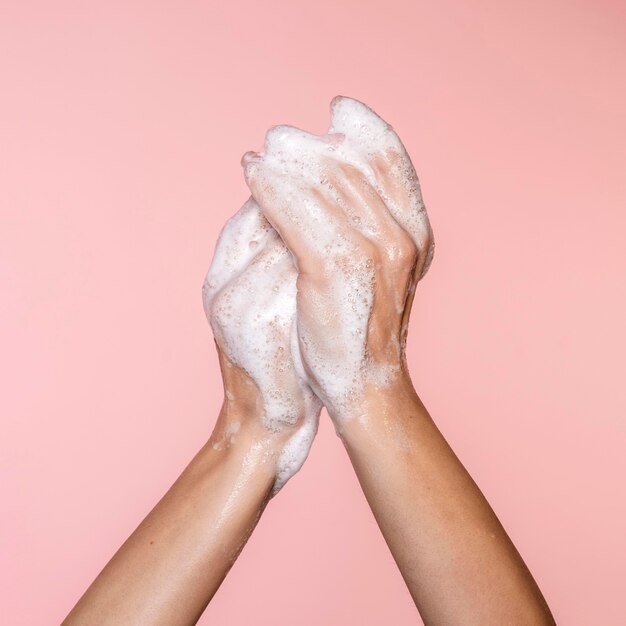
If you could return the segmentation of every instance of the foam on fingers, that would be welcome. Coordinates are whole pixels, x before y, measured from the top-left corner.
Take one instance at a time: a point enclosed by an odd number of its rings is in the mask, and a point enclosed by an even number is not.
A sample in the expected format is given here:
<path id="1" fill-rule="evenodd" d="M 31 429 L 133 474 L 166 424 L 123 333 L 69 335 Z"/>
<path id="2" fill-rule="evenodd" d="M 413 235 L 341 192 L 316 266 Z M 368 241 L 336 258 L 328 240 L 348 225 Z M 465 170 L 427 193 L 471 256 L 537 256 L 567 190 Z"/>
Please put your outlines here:
<path id="1" fill-rule="evenodd" d="M 294 255 L 301 270 L 303 262 L 315 267 L 330 251 L 347 255 L 354 251 L 356 231 L 329 188 L 337 162 L 332 156 L 344 138 L 340 135 L 321 138 L 291 126 L 275 126 L 267 132 L 264 153 L 246 153 L 242 160 L 246 181 L 266 217 L 276 229 Z"/>
<path id="2" fill-rule="evenodd" d="M 204 281 L 202 292 L 205 311 L 209 316 L 212 300 L 222 287 L 245 269 L 254 256 L 265 247 L 267 240 L 277 237 L 275 232 L 263 215 L 256 201 L 251 196 L 236 214 L 228 220 L 219 236 L 212 261 Z"/>
<path id="3" fill-rule="evenodd" d="M 394 218 L 411 237 L 418 248 L 420 259 L 418 270 L 420 279 L 429 268 L 434 252 L 434 240 L 432 231 L 423 201 L 418 178 L 409 156 L 405 148 L 393 127 L 366 105 L 356 99 L 338 96 L 331 101 L 331 122 L 328 133 L 342 133 L 345 137 L 345 144 L 358 153 L 362 162 L 368 165 L 362 171 L 381 195 Z"/>

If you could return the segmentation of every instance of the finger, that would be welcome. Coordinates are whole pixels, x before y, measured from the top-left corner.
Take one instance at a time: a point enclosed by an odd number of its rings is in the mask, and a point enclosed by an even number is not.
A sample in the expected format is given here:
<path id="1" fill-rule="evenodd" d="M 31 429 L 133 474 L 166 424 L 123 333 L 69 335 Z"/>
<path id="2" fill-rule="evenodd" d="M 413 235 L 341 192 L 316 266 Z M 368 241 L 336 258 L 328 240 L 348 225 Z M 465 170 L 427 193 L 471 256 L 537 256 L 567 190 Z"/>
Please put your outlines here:
<path id="1" fill-rule="evenodd" d="M 383 267 L 394 269 L 385 273 L 385 282 L 389 287 L 386 298 L 397 313 L 405 310 L 409 285 L 413 280 L 413 273 L 417 257 L 417 248 L 411 238 L 394 219 L 377 192 L 367 181 L 361 172 L 354 167 L 343 163 L 337 163 L 331 191 L 335 201 L 342 209 L 351 222 L 354 229 L 363 235 L 364 240 L 371 242 L 374 252 L 373 259 L 376 265 L 384 259 Z"/>
<path id="2" fill-rule="evenodd" d="M 229 282 L 246 268 L 250 261 L 265 245 L 268 239 L 276 236 L 269 223 L 263 215 L 260 208 L 254 199 L 250 197 L 234 216 L 230 218 L 222 230 L 218 239 L 211 264 L 205 278 L 202 290 L 205 311 L 209 316 L 211 303 L 219 291 Z"/>
<path id="3" fill-rule="evenodd" d="M 237 344 L 252 347 L 251 352 L 256 353 L 264 347 L 260 344 L 250 345 L 255 333 L 281 347 L 287 352 L 292 319 L 295 314 L 295 288 L 296 272 L 287 249 L 276 233 L 273 238 L 268 240 L 254 258 L 219 291 L 214 300 L 212 314 L 213 318 L 220 327 L 227 327 L 240 336 Z"/>
<path id="4" fill-rule="evenodd" d="M 416 246 L 408 234 L 393 217 L 380 195 L 368 181 L 360 169 L 350 164 L 341 163 L 338 167 L 338 173 L 333 188 L 337 203 L 343 210 L 351 221 L 354 228 L 360 231 L 363 235 L 376 244 L 383 254 L 398 267 L 405 263 L 412 270 L 417 255 Z"/>
<path id="5" fill-rule="evenodd" d="M 394 218 L 409 234 L 417 246 L 419 254 L 418 265 L 418 276 L 423 276 L 430 263 L 434 249 L 433 235 L 423 201 L 418 179 L 410 159 L 400 139 L 391 126 L 370 108 L 357 100 L 339 96 L 331 101 L 331 125 L 328 132 L 343 134 L 346 138 L 346 143 L 355 149 L 369 166 L 365 173 L 380 194 Z"/>

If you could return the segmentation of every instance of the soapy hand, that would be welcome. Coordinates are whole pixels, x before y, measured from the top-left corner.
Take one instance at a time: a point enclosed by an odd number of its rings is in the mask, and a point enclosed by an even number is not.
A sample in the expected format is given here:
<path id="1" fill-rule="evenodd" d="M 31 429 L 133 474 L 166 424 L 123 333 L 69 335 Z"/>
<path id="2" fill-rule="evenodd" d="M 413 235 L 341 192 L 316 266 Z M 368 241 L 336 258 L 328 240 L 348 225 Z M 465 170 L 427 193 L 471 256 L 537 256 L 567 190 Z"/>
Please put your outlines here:
<path id="1" fill-rule="evenodd" d="M 263 436 L 278 442 L 277 467 L 274 494 L 299 470 L 307 455 L 316 432 L 321 404 L 306 382 L 302 365 L 294 361 L 291 350 L 293 321 L 295 316 L 296 274 L 290 254 L 280 238 L 264 217 L 255 201 L 251 197 L 224 228 L 217 244 L 214 257 L 203 286 L 203 299 L 206 313 L 212 327 L 218 348 L 226 392 L 225 402 L 238 406 L 245 405 L 248 419 L 258 419 Z M 224 446 L 236 441 L 239 421 L 225 427 Z"/>
<path id="2" fill-rule="evenodd" d="M 353 99 L 338 97 L 331 102 L 332 122 L 328 134 L 319 137 L 285 125 L 268 130 L 263 153 L 246 153 L 242 160 L 246 181 L 263 212 L 293 254 L 297 267 L 297 344 L 310 384 L 336 421 L 358 413 L 366 388 L 384 388 L 406 373 L 405 348 L 408 320 L 416 283 L 427 270 L 433 255 L 433 239 L 415 171 L 401 141 L 391 127 L 365 105 Z"/>

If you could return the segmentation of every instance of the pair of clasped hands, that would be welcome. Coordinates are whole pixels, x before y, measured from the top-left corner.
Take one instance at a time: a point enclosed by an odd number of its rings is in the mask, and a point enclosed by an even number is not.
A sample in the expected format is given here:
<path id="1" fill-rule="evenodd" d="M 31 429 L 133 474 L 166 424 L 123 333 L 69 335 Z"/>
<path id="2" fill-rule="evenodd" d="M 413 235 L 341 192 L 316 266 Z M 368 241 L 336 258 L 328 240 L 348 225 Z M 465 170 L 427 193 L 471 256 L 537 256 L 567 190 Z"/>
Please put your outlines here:
<path id="1" fill-rule="evenodd" d="M 305 461 L 316 432 L 321 408 L 324 404 L 347 451 L 366 497 L 425 625 L 527 626 L 555 623 L 540 590 L 487 501 L 443 437 L 414 390 L 405 359 L 407 327 L 416 284 L 427 270 L 433 255 L 433 237 L 412 163 L 395 131 L 365 104 L 340 96 L 332 101 L 330 130 L 320 137 L 283 125 L 268 130 L 263 153 L 246 152 L 241 162 L 252 196 L 223 229 L 203 289 L 204 305 L 216 338 L 225 398 L 212 434 L 164 496 L 112 558 L 64 621 L 64 625 L 132 625 L 187 626 L 197 622 L 242 550 L 267 505 Z M 262 614 L 254 623 L 269 623 Z"/>
<path id="2" fill-rule="evenodd" d="M 354 420 L 368 421 L 363 409 L 366 394 L 395 394 L 407 376 L 404 345 L 416 281 L 425 273 L 433 253 L 433 238 L 413 166 L 395 131 L 368 107 L 354 99 L 338 97 L 331 102 L 331 127 L 325 136 L 317 136 L 289 126 L 277 126 L 267 132 L 264 153 L 247 152 L 241 161 L 252 196 L 223 230 L 204 287 L 204 304 L 216 337 L 228 403 L 235 422 L 223 424 L 225 446 L 246 426 L 261 436 L 277 460 L 276 491 L 302 466 L 313 440 L 321 407 L 324 403 L 340 434 L 346 434 Z"/>

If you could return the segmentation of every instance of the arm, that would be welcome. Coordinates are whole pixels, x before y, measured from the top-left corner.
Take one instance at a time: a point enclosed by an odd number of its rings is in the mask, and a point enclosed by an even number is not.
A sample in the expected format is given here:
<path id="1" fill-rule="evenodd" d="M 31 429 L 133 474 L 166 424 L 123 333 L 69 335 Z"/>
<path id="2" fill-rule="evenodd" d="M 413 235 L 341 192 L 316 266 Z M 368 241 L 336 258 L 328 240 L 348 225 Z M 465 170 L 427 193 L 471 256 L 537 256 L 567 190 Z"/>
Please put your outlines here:
<path id="1" fill-rule="evenodd" d="M 268 226 L 255 203 L 250 199 L 224 228 L 203 288 L 204 305 L 216 338 L 226 398 L 212 436 L 159 503 L 115 555 L 64 622 L 68 625 L 96 626 L 126 624 L 165 625 L 169 626 L 194 624 L 218 588 L 252 532 L 268 500 L 299 470 L 307 455 L 314 436 L 321 405 L 296 371 L 289 346 L 295 306 L 295 272 L 288 250 Z"/>
<path id="2" fill-rule="evenodd" d="M 554 624 L 549 609 L 529 571 L 486 500 L 443 437 L 414 391 L 408 376 L 404 376 L 391 389 L 371 393 L 363 401 L 363 414 L 344 423 L 339 415 L 333 417 L 343 424 L 340 433 L 367 499 L 413 598 L 426 624 L 447 625 L 462 624 L 470 625 L 501 624 L 526 626 Z"/>
<path id="3" fill-rule="evenodd" d="M 322 138 L 290 127 L 273 127 L 266 135 L 263 153 L 248 152 L 242 159 L 246 181 L 266 217 L 278 231 L 296 259 L 298 268 L 297 325 L 299 345 L 312 388 L 324 403 L 346 447 L 370 505 L 425 623 L 438 626 L 450 624 L 523 626 L 555 623 L 530 573 L 486 501 L 432 421 L 414 391 L 407 372 L 405 352 L 408 322 L 417 281 L 424 275 L 432 259 L 433 238 L 413 166 L 395 131 L 363 103 L 341 96 L 331 102 L 331 131 Z"/>
<path id="4" fill-rule="evenodd" d="M 248 539 L 271 495 L 276 476 L 276 462 L 285 437 L 270 436 L 260 424 L 260 417 L 253 403 L 237 406 L 227 400 L 223 407 L 213 434 L 170 489 L 109 562 L 65 620 L 64 626 L 89 625 L 145 624 L 170 626 L 195 624 Z"/>

